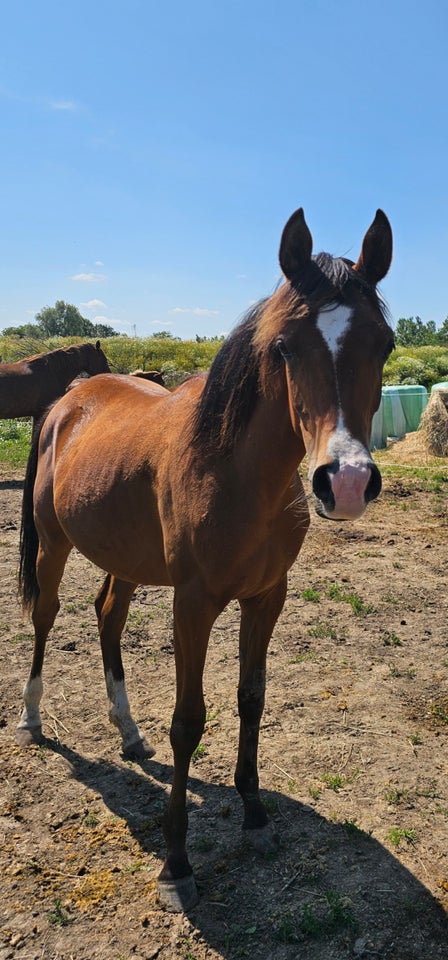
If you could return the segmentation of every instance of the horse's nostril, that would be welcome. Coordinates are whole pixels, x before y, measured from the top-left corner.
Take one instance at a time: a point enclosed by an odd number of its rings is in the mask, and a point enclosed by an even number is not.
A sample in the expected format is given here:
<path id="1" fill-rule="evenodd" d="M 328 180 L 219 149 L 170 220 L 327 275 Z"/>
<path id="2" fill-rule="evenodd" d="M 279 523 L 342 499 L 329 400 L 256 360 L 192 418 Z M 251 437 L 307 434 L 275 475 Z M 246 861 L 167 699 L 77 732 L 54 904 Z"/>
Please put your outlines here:
<path id="1" fill-rule="evenodd" d="M 365 499 L 366 503 L 370 502 L 378 497 L 382 487 L 382 480 L 380 472 L 374 463 L 370 464 L 371 475 L 365 491 Z"/>
<path id="2" fill-rule="evenodd" d="M 338 463 L 329 463 L 319 467 L 314 471 L 312 483 L 313 491 L 314 495 L 323 503 L 331 509 L 333 509 L 335 505 L 334 495 L 332 489 L 329 472 L 335 473 L 338 468 Z"/>

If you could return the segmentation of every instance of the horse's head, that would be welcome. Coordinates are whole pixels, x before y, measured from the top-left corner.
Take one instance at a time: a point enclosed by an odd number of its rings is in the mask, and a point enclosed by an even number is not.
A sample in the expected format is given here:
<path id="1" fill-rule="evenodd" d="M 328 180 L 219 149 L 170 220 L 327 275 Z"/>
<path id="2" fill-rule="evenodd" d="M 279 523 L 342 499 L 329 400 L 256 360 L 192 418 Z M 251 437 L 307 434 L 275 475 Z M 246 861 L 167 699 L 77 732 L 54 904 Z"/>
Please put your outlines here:
<path id="1" fill-rule="evenodd" d="M 392 256 L 392 232 L 386 216 L 379 209 L 363 241 L 361 253 L 356 263 L 322 254 L 312 257 L 312 239 L 301 208 L 290 218 L 283 231 L 279 257 L 282 270 L 288 282 L 285 289 L 292 306 L 276 344 L 285 366 L 290 412 L 294 430 L 302 435 L 309 460 L 309 474 L 316 500 L 316 511 L 322 516 L 338 520 L 359 518 L 368 503 L 380 493 L 381 476 L 370 455 L 370 438 L 372 418 L 380 403 L 383 365 L 394 345 L 393 333 L 386 320 L 384 306 L 376 293 L 376 284 L 387 274 Z"/>

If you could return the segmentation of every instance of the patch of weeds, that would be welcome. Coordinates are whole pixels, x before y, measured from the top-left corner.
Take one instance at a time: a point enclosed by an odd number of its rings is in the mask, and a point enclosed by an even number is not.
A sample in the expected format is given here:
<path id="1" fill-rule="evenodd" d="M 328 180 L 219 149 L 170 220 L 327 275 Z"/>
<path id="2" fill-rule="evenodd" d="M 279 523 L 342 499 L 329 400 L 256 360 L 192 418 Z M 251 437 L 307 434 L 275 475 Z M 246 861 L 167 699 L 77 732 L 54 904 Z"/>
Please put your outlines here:
<path id="1" fill-rule="evenodd" d="M 325 772 L 321 778 L 322 780 L 328 788 L 336 792 L 344 786 L 347 782 L 347 778 L 342 775 L 338 773 L 332 774 L 329 772 Z"/>
<path id="2" fill-rule="evenodd" d="M 208 711 L 206 712 L 206 716 L 205 723 L 210 722 L 216 719 L 218 715 L 218 711 L 216 710 L 214 711 Z"/>
<path id="3" fill-rule="evenodd" d="M 26 642 L 29 643 L 34 641 L 34 635 L 30 633 L 19 632 L 12 637 L 9 642 L 14 644 L 22 642 Z"/>
<path id="4" fill-rule="evenodd" d="M 416 671 L 414 667 L 411 666 L 406 669 L 406 676 L 410 679 L 414 679 L 416 675 Z"/>
<path id="5" fill-rule="evenodd" d="M 403 841 L 414 846 L 418 839 L 416 829 L 408 828 L 402 828 L 394 827 L 386 834 L 385 839 L 390 841 L 391 844 L 397 849 Z"/>
<path id="6" fill-rule="evenodd" d="M 294 778 L 290 778 L 287 782 L 287 788 L 289 793 L 293 794 L 297 792 L 298 786 L 297 782 Z"/>
<path id="7" fill-rule="evenodd" d="M 301 594 L 302 599 L 309 602 L 316 603 L 320 603 L 320 596 L 319 592 L 311 588 L 306 588 L 308 589 L 303 590 Z"/>
<path id="8" fill-rule="evenodd" d="M 388 593 L 384 594 L 382 598 L 385 602 L 395 605 L 397 605 L 399 601 L 398 600 L 397 598 L 393 596 L 389 591 Z"/>
<path id="9" fill-rule="evenodd" d="M 304 907 L 300 923 L 300 929 L 303 934 L 312 938 L 315 938 L 319 936 L 324 932 L 322 922 L 313 911 L 309 903 L 306 903 Z"/>
<path id="10" fill-rule="evenodd" d="M 400 638 L 396 634 L 392 632 L 386 632 L 383 637 L 383 646 L 391 646 L 395 647 L 402 646 L 402 642 Z"/>
<path id="11" fill-rule="evenodd" d="M 97 826 L 99 822 L 98 818 L 94 812 L 89 812 L 84 818 L 83 825 L 87 827 L 93 827 Z"/>
<path id="12" fill-rule="evenodd" d="M 262 799 L 263 805 L 268 813 L 271 817 L 275 815 L 278 811 L 278 801 L 271 797 L 263 797 Z"/>
<path id="13" fill-rule="evenodd" d="M 448 724 L 448 701 L 437 703 L 431 704 L 430 711 L 430 715 L 432 720 L 435 725 L 443 725 Z"/>
<path id="14" fill-rule="evenodd" d="M 318 662 L 318 658 L 313 651 L 307 651 L 309 652 L 297 654 L 291 661 L 291 663 L 299 664 L 307 661 L 314 662 Z"/>
<path id="15" fill-rule="evenodd" d="M 48 913 L 48 920 L 50 924 L 55 925 L 65 926 L 74 921 L 63 909 L 60 899 L 55 899 L 53 910 Z"/>
<path id="16" fill-rule="evenodd" d="M 372 835 L 371 831 L 368 832 L 359 827 L 358 826 L 355 819 L 344 819 L 341 824 L 344 828 L 351 839 L 370 839 Z"/>
<path id="17" fill-rule="evenodd" d="M 339 929 L 344 926 L 353 926 L 354 920 L 351 908 L 351 900 L 347 897 L 342 897 L 340 893 L 336 890 L 330 889 L 326 895 L 329 911 L 329 918 L 330 930 Z"/>
<path id="18" fill-rule="evenodd" d="M 355 615 L 363 617 L 375 612 L 375 608 L 371 605 L 364 602 L 355 591 L 346 592 L 339 584 L 330 584 L 327 592 L 330 599 L 340 602 L 347 602 L 351 607 Z"/>
<path id="19" fill-rule="evenodd" d="M 275 939 L 283 943 L 298 943 L 297 926 L 293 918 L 290 913 L 283 913 L 274 927 Z"/>
<path id="20" fill-rule="evenodd" d="M 319 621 L 312 626 L 308 628 L 308 636 L 319 639 L 324 639 L 328 638 L 333 640 L 337 639 L 336 631 L 331 625 L 328 621 Z"/>
<path id="21" fill-rule="evenodd" d="M 384 798 L 387 803 L 391 805 L 398 805 L 407 797 L 409 790 L 401 790 L 395 787 L 388 787 L 384 793 Z"/>
<path id="22" fill-rule="evenodd" d="M 416 745 L 421 745 L 423 741 L 422 740 L 421 735 L 418 733 L 414 733 L 416 734 L 412 734 L 409 738 L 410 743 L 413 745 L 418 746 Z"/>
<path id="23" fill-rule="evenodd" d="M 204 744 L 200 743 L 193 752 L 192 757 L 192 762 L 195 763 L 202 759 L 206 753 L 206 748 Z"/>
<path id="24" fill-rule="evenodd" d="M 309 789 L 309 793 L 312 798 L 313 799 L 317 801 L 320 798 L 322 791 L 320 787 L 310 787 Z"/>
<path id="25" fill-rule="evenodd" d="M 401 677 L 401 674 L 399 668 L 394 664 L 393 664 L 389 666 L 390 679 L 391 678 L 396 679 Z"/>

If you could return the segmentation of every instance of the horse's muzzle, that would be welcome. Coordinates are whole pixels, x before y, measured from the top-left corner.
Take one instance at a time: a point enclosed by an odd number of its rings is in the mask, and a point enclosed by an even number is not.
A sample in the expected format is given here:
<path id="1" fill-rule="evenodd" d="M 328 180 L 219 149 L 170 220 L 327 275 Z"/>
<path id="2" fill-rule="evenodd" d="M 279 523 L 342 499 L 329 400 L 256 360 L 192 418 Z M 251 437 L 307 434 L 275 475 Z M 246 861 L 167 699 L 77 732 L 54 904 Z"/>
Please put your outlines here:
<path id="1" fill-rule="evenodd" d="M 316 501 L 316 512 L 323 517 L 336 520 L 351 520 L 358 519 L 364 512 L 366 505 L 380 494 L 382 484 L 380 472 L 372 460 L 367 460 L 364 464 L 354 465 L 346 463 L 340 464 L 339 460 L 335 460 L 330 463 L 317 467 L 312 478 L 312 486 Z"/>

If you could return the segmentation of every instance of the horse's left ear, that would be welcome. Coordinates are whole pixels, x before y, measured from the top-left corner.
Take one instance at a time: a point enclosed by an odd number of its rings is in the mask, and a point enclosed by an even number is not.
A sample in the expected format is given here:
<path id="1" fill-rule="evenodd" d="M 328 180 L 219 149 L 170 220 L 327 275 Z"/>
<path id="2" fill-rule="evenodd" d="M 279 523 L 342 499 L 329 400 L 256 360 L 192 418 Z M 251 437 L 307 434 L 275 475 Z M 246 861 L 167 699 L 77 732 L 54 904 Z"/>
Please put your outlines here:
<path id="1" fill-rule="evenodd" d="M 375 286 L 387 273 L 391 264 L 393 243 L 391 226 L 388 219 L 382 210 L 378 209 L 374 220 L 367 231 L 363 241 L 361 253 L 354 269 L 359 271 L 370 285 Z"/>
<path id="2" fill-rule="evenodd" d="M 285 225 L 281 239 L 279 254 L 279 261 L 283 273 L 288 280 L 293 281 L 299 277 L 301 272 L 311 259 L 312 247 L 312 236 L 305 221 L 303 209 L 299 208 L 292 215 Z"/>
<path id="3" fill-rule="evenodd" d="M 95 346 L 98 351 L 100 348 L 100 340 L 97 340 Z"/>

